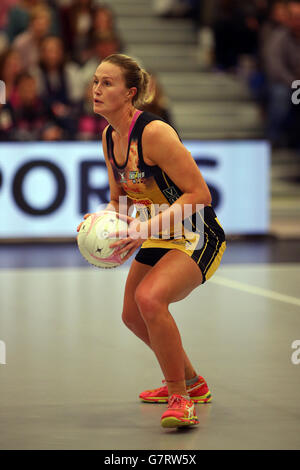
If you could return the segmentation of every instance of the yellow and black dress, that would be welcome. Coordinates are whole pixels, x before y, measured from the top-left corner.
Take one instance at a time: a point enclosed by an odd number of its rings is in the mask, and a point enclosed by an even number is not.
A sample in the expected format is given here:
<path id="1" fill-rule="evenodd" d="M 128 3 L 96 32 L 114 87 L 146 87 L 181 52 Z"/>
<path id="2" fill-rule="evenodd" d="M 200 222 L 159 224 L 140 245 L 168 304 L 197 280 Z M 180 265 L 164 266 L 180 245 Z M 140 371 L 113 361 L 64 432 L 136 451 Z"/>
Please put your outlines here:
<path id="1" fill-rule="evenodd" d="M 120 166 L 116 161 L 114 154 L 112 134 L 113 128 L 109 126 L 106 133 L 108 157 L 112 167 L 116 181 L 123 189 L 127 195 L 133 201 L 141 219 L 151 217 L 156 214 L 152 207 L 167 207 L 173 204 L 183 193 L 159 166 L 148 165 L 144 162 L 142 146 L 142 134 L 145 127 L 153 120 L 163 120 L 157 116 L 147 112 L 143 112 L 138 117 L 131 132 L 129 139 L 127 155 L 124 165 Z M 166 234 L 162 232 L 158 235 L 149 237 L 142 245 L 135 259 L 139 262 L 153 266 L 169 250 L 176 249 L 184 252 L 196 262 L 203 274 L 203 283 L 211 277 L 218 267 L 226 247 L 225 234 L 211 205 L 207 205 L 184 220 L 184 231 L 179 235 L 173 231 Z"/>

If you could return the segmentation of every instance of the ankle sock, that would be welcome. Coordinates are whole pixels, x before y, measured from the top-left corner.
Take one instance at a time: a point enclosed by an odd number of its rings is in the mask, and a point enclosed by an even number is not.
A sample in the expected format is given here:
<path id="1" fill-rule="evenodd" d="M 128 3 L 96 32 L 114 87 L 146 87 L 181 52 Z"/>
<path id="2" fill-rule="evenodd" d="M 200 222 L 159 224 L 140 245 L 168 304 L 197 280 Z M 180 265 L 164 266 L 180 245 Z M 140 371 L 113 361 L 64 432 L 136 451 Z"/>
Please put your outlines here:
<path id="1" fill-rule="evenodd" d="M 184 381 L 186 382 L 186 386 L 191 386 L 197 383 L 199 379 L 197 374 L 196 376 L 191 379 Z"/>

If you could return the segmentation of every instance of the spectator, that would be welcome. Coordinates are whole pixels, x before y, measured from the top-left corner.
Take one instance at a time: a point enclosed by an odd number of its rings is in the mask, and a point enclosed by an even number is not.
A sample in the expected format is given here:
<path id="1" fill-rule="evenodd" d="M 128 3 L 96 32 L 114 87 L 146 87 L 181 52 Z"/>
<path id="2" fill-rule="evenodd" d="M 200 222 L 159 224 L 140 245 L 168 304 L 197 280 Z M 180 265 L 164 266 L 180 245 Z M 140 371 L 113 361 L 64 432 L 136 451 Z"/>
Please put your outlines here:
<path id="1" fill-rule="evenodd" d="M 81 76 L 84 87 L 87 87 L 92 78 L 94 74 L 96 69 L 101 61 L 106 57 L 112 54 L 120 52 L 120 40 L 118 36 L 114 33 L 104 33 L 102 34 L 97 34 L 93 39 L 93 55 L 89 61 L 82 67 Z"/>
<path id="2" fill-rule="evenodd" d="M 120 53 L 123 49 L 122 42 L 116 28 L 115 17 L 113 12 L 111 8 L 107 6 L 101 6 L 96 8 L 94 14 L 93 23 L 90 36 L 91 40 L 91 44 L 93 43 L 93 39 L 100 37 L 106 37 L 113 36 L 118 37 L 118 49 Z"/>
<path id="3" fill-rule="evenodd" d="M 50 106 L 56 102 L 60 102 L 66 105 L 70 105 L 74 102 L 79 101 L 82 97 L 82 89 L 80 80 L 78 80 L 79 69 L 78 65 L 67 60 L 62 39 L 55 36 L 48 36 L 42 40 L 40 47 L 40 58 L 38 66 L 32 68 L 31 71 L 38 80 L 39 90 L 48 102 Z"/>
<path id="4" fill-rule="evenodd" d="M 116 32 L 115 20 L 114 15 L 112 9 L 107 6 L 100 6 L 95 9 L 93 17 L 92 30 L 92 35 L 95 35 L 97 33 L 112 33 Z"/>
<path id="5" fill-rule="evenodd" d="M 274 3 L 271 8 L 270 15 L 262 26 L 260 33 L 260 54 L 263 60 L 266 54 L 265 49 L 267 46 L 269 40 L 274 32 L 279 28 L 283 28 L 288 27 L 288 16 L 287 5 L 285 1 L 279 0 Z"/>
<path id="6" fill-rule="evenodd" d="M 25 32 L 17 36 L 13 43 L 13 46 L 20 54 L 24 68 L 28 68 L 37 64 L 39 57 L 39 47 L 42 39 L 48 34 L 51 22 L 50 10 L 44 6 L 37 6 L 31 10 L 31 17 L 29 27 Z"/>
<path id="7" fill-rule="evenodd" d="M 268 110 L 267 135 L 274 146 L 280 146 L 289 144 L 290 135 L 288 129 L 296 127 L 294 122 L 296 110 L 291 101 L 292 89 L 292 83 L 300 78 L 300 2 L 295 0 L 288 1 L 288 20 L 286 29 L 282 28 L 276 29 L 270 38 L 267 45 L 264 56 L 265 62 L 265 67 L 268 83 Z"/>
<path id="8" fill-rule="evenodd" d="M 23 72 L 18 77 L 16 83 L 17 98 L 12 108 L 15 127 L 13 134 L 13 140 L 37 140 L 42 129 L 49 120 L 50 122 L 52 117 L 46 106 L 38 95 L 37 90 L 37 85 L 35 80 L 28 72 Z"/>
<path id="9" fill-rule="evenodd" d="M 108 124 L 105 118 L 95 113 L 93 107 L 93 83 L 91 82 L 86 89 L 84 98 L 80 104 L 78 111 L 78 121 L 77 138 L 80 140 L 99 140 L 101 136 L 104 129 Z"/>
<path id="10" fill-rule="evenodd" d="M 20 58 L 17 52 L 11 49 L 7 49 L 0 58 L 0 80 L 3 80 L 5 84 L 5 99 L 0 106 L 0 140 L 3 141 L 12 139 L 12 134 L 14 127 L 14 120 L 12 106 L 12 102 L 14 102 L 16 98 L 16 79 L 22 69 Z"/>
<path id="11" fill-rule="evenodd" d="M 215 49 L 214 53 L 215 55 L 215 62 L 218 68 L 226 70 L 236 66 L 238 61 L 239 47 L 237 37 L 238 39 L 238 32 L 239 18 L 237 13 L 236 0 L 219 0 L 217 8 L 217 14 L 213 26 Z"/>
<path id="12" fill-rule="evenodd" d="M 236 26 L 237 32 L 238 52 L 239 59 L 243 54 L 252 58 L 256 58 L 258 50 L 259 36 L 260 25 L 258 17 L 258 11 L 255 3 L 248 2 L 243 4 L 237 8 L 237 16 L 239 22 Z"/>
<path id="13" fill-rule="evenodd" d="M 94 11 L 93 0 L 72 0 L 71 6 L 60 8 L 63 39 L 67 50 L 70 51 L 71 58 L 82 65 L 90 58 L 90 32 L 92 28 Z"/>
<path id="14" fill-rule="evenodd" d="M 8 14 L 11 9 L 18 1 L 19 0 L 2 0 L 0 6 L 0 30 L 4 28 L 6 26 L 7 22 Z"/>
<path id="15" fill-rule="evenodd" d="M 273 0 L 270 3 L 270 0 L 254 0 L 255 9 L 256 11 L 255 16 L 260 26 L 261 26 L 267 21 L 269 17 L 270 7 L 272 6 Z"/>
<path id="16" fill-rule="evenodd" d="M 38 83 L 39 91 L 43 97 L 44 101 L 50 109 L 59 125 L 68 133 L 68 138 L 73 138 L 75 134 L 75 130 L 76 126 L 73 111 L 74 103 L 79 101 L 82 96 L 82 86 L 81 84 L 78 65 L 67 61 L 64 50 L 62 39 L 54 36 L 49 36 L 42 41 L 40 51 L 40 59 L 39 66 L 32 68 L 32 73 L 35 77 Z"/>
<path id="17" fill-rule="evenodd" d="M 170 113 L 168 109 L 168 101 L 166 95 L 165 95 L 161 86 L 156 77 L 152 73 L 151 75 L 149 87 L 151 97 L 152 95 L 152 100 L 147 104 L 144 105 L 139 109 L 150 112 L 164 119 L 168 124 L 172 125 Z"/>
<path id="18" fill-rule="evenodd" d="M 17 3 L 18 0 L 1 0 L 0 7 L 0 54 L 3 53 L 8 46 L 9 45 L 9 41 L 6 33 L 5 30 L 7 23 L 8 16 L 9 12 L 13 6 Z"/>
<path id="19" fill-rule="evenodd" d="M 217 0 L 216 17 L 213 27 L 215 47 L 215 57 L 216 65 L 223 70 L 234 69 L 239 65 L 241 58 L 247 57 L 247 60 L 256 61 L 258 51 L 260 24 L 265 17 L 267 4 L 263 0 L 246 2 L 240 2 L 237 0 Z"/>
<path id="20" fill-rule="evenodd" d="M 4 81 L 6 89 L 6 101 L 14 101 L 16 79 L 22 70 L 22 65 L 20 57 L 18 52 L 10 48 L 4 52 L 0 58 L 0 79 Z"/>
<path id="21" fill-rule="evenodd" d="M 9 10 L 7 14 L 6 33 L 8 37 L 9 42 L 12 43 L 15 38 L 20 34 L 24 32 L 28 28 L 30 17 L 30 12 L 31 8 L 39 3 L 39 0 L 18 0 L 15 5 Z"/>
<path id="22" fill-rule="evenodd" d="M 16 4 L 9 11 L 7 15 L 6 34 L 10 43 L 12 43 L 17 36 L 27 30 L 29 26 L 30 20 L 31 10 L 39 5 L 46 7 L 49 5 L 51 17 L 51 23 L 50 30 L 51 34 L 59 34 L 60 31 L 58 15 L 57 15 L 55 6 L 52 0 L 44 1 L 46 0 L 5 0 L 6 2 L 10 1 Z"/>
<path id="23" fill-rule="evenodd" d="M 265 59 L 268 49 L 268 43 L 274 32 L 279 28 L 286 28 L 288 19 L 286 2 L 282 0 L 277 0 L 270 6 L 270 11 L 266 19 L 262 24 L 259 31 L 258 50 L 256 65 L 253 71 L 247 76 L 249 87 L 255 99 L 262 106 L 262 110 L 265 114 L 265 110 L 268 100 L 268 87 L 266 82 L 265 65 Z"/>

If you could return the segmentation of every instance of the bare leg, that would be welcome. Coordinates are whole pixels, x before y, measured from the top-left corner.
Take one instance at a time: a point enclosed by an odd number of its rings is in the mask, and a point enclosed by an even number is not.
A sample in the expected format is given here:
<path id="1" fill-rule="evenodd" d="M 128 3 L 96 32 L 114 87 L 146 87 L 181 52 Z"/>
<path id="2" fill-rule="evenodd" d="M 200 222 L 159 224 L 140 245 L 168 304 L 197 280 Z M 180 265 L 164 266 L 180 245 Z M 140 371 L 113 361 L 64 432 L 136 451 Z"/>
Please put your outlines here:
<path id="1" fill-rule="evenodd" d="M 185 254 L 176 250 L 172 250 L 165 255 L 145 276 L 136 289 L 135 299 L 146 326 L 151 347 L 157 358 L 167 382 L 169 394 L 176 393 L 186 395 L 185 375 L 186 365 L 184 361 L 184 353 L 179 332 L 175 322 L 168 309 L 168 305 L 173 302 L 188 295 L 193 289 L 202 283 L 202 276 L 201 272 L 195 263 Z"/>
<path id="2" fill-rule="evenodd" d="M 124 315 L 123 320 L 127 327 L 140 339 L 152 349 L 148 331 L 145 322 L 141 316 L 139 310 L 138 313 L 134 322 L 135 323 L 129 323 Z M 184 349 L 182 350 L 183 356 L 185 376 L 185 380 L 189 380 L 195 377 L 197 374 L 191 362 Z"/>
<path id="3" fill-rule="evenodd" d="M 152 349 L 148 331 L 144 320 L 141 315 L 135 300 L 135 292 L 138 285 L 144 277 L 153 267 L 139 263 L 134 260 L 131 267 L 127 280 L 125 289 L 123 313 L 122 318 L 126 326 L 139 338 Z M 188 357 L 184 350 L 182 349 L 183 358 L 184 364 L 185 380 L 188 380 L 196 376 L 197 374 Z M 178 298 L 176 301 L 181 299 Z"/>

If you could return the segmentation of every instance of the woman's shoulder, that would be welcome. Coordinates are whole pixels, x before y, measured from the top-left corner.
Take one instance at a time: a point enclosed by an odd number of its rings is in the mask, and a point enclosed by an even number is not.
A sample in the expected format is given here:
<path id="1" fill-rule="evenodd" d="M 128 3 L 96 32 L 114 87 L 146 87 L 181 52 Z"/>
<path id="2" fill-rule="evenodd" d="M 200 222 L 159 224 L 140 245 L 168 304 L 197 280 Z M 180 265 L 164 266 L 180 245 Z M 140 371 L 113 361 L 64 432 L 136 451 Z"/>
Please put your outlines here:
<path id="1" fill-rule="evenodd" d="M 145 127 L 144 133 L 151 135 L 154 135 L 158 133 L 167 132 L 171 129 L 172 129 L 170 125 L 163 121 L 159 120 L 151 120 Z"/>
<path id="2" fill-rule="evenodd" d="M 148 122 L 144 129 L 143 134 L 143 140 L 151 142 L 155 141 L 151 139 L 160 139 L 164 137 L 173 136 L 179 137 L 177 132 L 171 125 L 164 121 L 158 118 L 159 119 L 154 119 Z"/>

